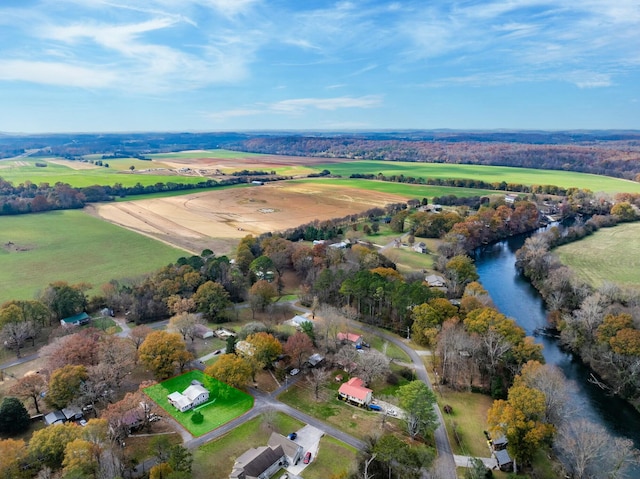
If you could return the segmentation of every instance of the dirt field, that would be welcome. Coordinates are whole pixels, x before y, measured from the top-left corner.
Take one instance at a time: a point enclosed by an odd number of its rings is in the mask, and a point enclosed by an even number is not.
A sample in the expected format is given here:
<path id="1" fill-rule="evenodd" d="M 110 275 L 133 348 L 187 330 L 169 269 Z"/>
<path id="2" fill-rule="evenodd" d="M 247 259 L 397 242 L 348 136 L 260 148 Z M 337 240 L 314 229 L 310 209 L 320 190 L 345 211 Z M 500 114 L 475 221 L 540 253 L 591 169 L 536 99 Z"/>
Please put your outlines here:
<path id="1" fill-rule="evenodd" d="M 268 232 L 283 230 L 316 220 L 325 220 L 362 212 L 371 208 L 397 202 L 406 201 L 406 198 L 396 195 L 324 184 L 300 186 L 282 182 L 247 188 L 202 192 L 191 195 L 89 206 L 87 211 L 111 222 L 197 254 L 208 247 L 218 254 L 229 254 L 240 239 L 249 234 L 256 236 Z"/>

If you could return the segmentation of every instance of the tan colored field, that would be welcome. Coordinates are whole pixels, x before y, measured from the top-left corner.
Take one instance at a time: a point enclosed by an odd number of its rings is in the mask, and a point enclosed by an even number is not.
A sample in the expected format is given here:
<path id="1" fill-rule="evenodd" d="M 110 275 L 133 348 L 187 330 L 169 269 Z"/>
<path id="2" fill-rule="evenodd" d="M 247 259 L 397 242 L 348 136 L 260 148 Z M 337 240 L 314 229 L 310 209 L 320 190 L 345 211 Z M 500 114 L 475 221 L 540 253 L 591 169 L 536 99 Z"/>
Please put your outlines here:
<path id="1" fill-rule="evenodd" d="M 47 161 L 51 163 L 67 167 L 74 170 L 85 170 L 101 168 L 100 166 L 95 165 L 91 163 L 78 161 L 73 161 L 61 159 L 48 159 Z"/>
<path id="2" fill-rule="evenodd" d="M 208 247 L 218 254 L 227 254 L 233 250 L 239 239 L 249 234 L 256 236 L 268 232 L 283 230 L 317 220 L 325 220 L 355 214 L 377 206 L 406 201 L 402 196 L 358 189 L 348 188 L 322 183 L 315 184 L 294 185 L 281 182 L 252 187 L 195 193 L 191 195 L 88 206 L 88 211 L 106 220 L 197 254 Z"/>

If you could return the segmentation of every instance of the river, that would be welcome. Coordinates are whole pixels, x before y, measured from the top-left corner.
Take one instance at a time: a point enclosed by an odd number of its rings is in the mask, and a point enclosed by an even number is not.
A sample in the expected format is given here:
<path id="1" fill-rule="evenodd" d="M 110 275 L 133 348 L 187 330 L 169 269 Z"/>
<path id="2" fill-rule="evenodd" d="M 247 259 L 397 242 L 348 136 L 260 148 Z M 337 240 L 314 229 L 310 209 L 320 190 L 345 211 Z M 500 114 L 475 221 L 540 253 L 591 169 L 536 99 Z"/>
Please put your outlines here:
<path id="1" fill-rule="evenodd" d="M 537 328 L 546 326 L 546 313 L 543 301 L 538 293 L 525 278 L 518 274 L 515 268 L 515 253 L 523 244 L 528 235 L 520 235 L 498 243 L 486 246 L 479 250 L 475 259 L 480 280 L 492 298 L 497 308 L 506 315 L 516 320 L 519 325 L 526 330 L 527 335 L 533 335 L 533 331 Z M 588 381 L 590 372 L 581 362 L 560 348 L 555 339 L 546 337 L 537 337 L 536 341 L 544 346 L 544 356 L 547 363 L 557 365 L 571 383 L 570 400 L 571 406 L 577 408 L 579 417 L 585 417 L 605 427 L 612 435 L 629 437 L 640 449 L 640 413 L 623 400 L 608 395 L 597 386 Z M 640 467 L 637 467 L 631 477 L 640 477 Z"/>

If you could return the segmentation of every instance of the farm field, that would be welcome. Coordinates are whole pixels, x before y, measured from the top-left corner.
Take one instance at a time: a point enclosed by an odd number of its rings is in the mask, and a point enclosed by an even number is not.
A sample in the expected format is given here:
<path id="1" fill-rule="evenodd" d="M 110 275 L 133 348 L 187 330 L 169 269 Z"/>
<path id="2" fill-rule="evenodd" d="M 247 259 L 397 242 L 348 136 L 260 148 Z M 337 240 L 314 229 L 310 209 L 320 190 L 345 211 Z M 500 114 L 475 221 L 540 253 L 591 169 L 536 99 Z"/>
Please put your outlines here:
<path id="1" fill-rule="evenodd" d="M 171 378 L 158 384 L 145 388 L 144 392 L 173 418 L 195 436 L 200 436 L 232 420 L 250 410 L 253 406 L 253 397 L 243 392 L 204 374 L 200 371 L 194 370 L 179 376 Z M 174 392 L 183 392 L 194 380 L 200 381 L 210 393 L 210 401 L 183 413 L 174 408 L 167 400 L 167 396 Z M 190 420 L 196 411 L 201 413 L 204 418 L 203 422 L 198 424 Z"/>
<path id="2" fill-rule="evenodd" d="M 317 164 L 314 167 L 320 170 L 327 168 L 333 174 L 348 176 L 354 173 L 394 175 L 399 175 L 428 178 L 453 178 L 482 180 L 489 183 L 500 182 L 531 185 L 555 185 L 565 187 L 576 187 L 597 192 L 603 191 L 608 193 L 623 192 L 640 192 L 640 183 L 609 177 L 575 172 L 551 170 L 540 170 L 523 168 L 433 163 L 399 162 L 360 160 L 351 160 L 337 163 Z"/>
<path id="3" fill-rule="evenodd" d="M 89 206 L 96 215 L 103 219 L 169 243 L 194 253 L 199 253 L 206 248 L 210 248 L 218 255 L 231 253 L 239 239 L 249 234 L 256 236 L 267 232 L 283 230 L 316 220 L 326 220 L 358 213 L 377 206 L 406 201 L 407 196 L 342 186 L 339 182 L 278 182 L 255 187 L 205 191 L 183 196 L 94 205 Z"/>
<path id="4" fill-rule="evenodd" d="M 564 245 L 553 250 L 559 257 L 562 263 L 573 269 L 581 279 L 596 287 L 606 281 L 625 286 L 640 286 L 640 233 L 640 222 L 619 225 L 611 228 L 602 228 L 593 234 L 579 241 Z"/>
<path id="5" fill-rule="evenodd" d="M 88 293 L 97 293 L 101 285 L 115 278 L 134 277 L 151 271 L 172 262 L 185 255 L 183 251 L 92 217 L 79 210 L 68 210 L 17 216 L 0 216 L 0 303 L 12 299 L 31 299 L 37 291 L 44 289 L 50 282 L 62 280 L 72 283 L 85 282 L 92 284 L 94 289 Z"/>

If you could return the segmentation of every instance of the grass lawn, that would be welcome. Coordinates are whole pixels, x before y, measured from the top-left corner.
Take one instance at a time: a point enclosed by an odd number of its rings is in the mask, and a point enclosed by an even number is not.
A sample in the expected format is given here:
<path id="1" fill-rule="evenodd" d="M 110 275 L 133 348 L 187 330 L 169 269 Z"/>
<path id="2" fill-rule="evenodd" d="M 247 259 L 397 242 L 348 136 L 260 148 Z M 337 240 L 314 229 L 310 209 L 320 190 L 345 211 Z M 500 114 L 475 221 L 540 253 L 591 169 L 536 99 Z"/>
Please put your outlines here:
<path id="1" fill-rule="evenodd" d="M 581 279 L 597 288 L 605 281 L 616 283 L 628 286 L 640 286 L 640 233 L 640 222 L 622 224 L 611 228 L 602 228 L 593 234 L 579 241 L 558 247 L 552 251 L 558 255 L 562 263 L 573 269 Z"/>
<path id="2" fill-rule="evenodd" d="M 310 465 L 304 471 L 304 479 L 326 479 L 332 477 L 346 477 L 342 474 L 348 473 L 355 464 L 357 453 L 356 449 L 341 442 L 330 436 L 325 436 L 321 439 L 318 454 L 313 459 Z"/>
<path id="3" fill-rule="evenodd" d="M 414 251 L 409 247 L 403 247 L 399 248 L 390 248 L 384 251 L 384 255 L 396 264 L 399 271 L 405 273 L 414 272 L 433 268 L 434 260 L 434 255 L 421 253 Z"/>
<path id="4" fill-rule="evenodd" d="M 436 394 L 441 411 L 444 405 L 450 405 L 453 409 L 452 414 L 443 414 L 447 430 L 453 450 L 455 454 L 479 457 L 489 457 L 489 451 L 483 431 L 487 430 L 486 418 L 488 410 L 494 402 L 490 396 L 477 393 L 451 391 L 444 387 L 439 389 L 443 394 Z"/>
<path id="5" fill-rule="evenodd" d="M 232 420 L 250 410 L 253 406 L 253 398 L 245 393 L 205 375 L 200 371 L 192 371 L 170 379 L 161 383 L 144 389 L 145 393 L 170 415 L 195 436 L 200 436 Z M 204 417 L 204 421 L 196 425 L 191 419 L 195 411 L 179 412 L 167 401 L 167 395 L 175 391 L 182 392 L 190 385 L 192 380 L 199 380 L 210 392 L 210 401 L 196 408 Z"/>
<path id="6" fill-rule="evenodd" d="M 501 182 L 530 185 L 554 185 L 564 187 L 576 187 L 590 190 L 596 192 L 602 191 L 610 193 L 621 192 L 640 192 L 640 183 L 609 177 L 576 172 L 552 170 L 542 170 L 523 168 L 474 165 L 385 161 L 363 160 L 349 160 L 342 163 L 320 164 L 313 166 L 319 171 L 327 168 L 333 174 L 348 176 L 354 173 L 373 174 L 382 173 L 387 176 L 394 175 L 400 175 L 425 178 L 435 178 L 448 179 L 452 178 L 481 180 L 490 183 Z M 483 190 L 475 190 L 477 195 L 484 195 Z M 431 194 L 422 196 L 434 196 Z M 437 196 L 443 195 L 438 192 Z"/>
<path id="7" fill-rule="evenodd" d="M 370 435 L 383 432 L 381 418 L 378 413 L 364 410 L 364 409 L 349 405 L 337 399 L 337 391 L 339 384 L 332 383 L 320 391 L 320 399 L 316 401 L 311 387 L 306 381 L 302 380 L 279 396 L 280 400 L 312 416 L 322 420 L 337 428 L 346 432 L 357 438 L 363 439 Z M 384 431 L 396 432 L 401 430 L 400 420 L 387 418 Z"/>
<path id="8" fill-rule="evenodd" d="M 269 437 L 274 431 L 284 435 L 301 428 L 304 424 L 282 413 L 273 413 L 259 416 L 242 424 L 226 435 L 214 441 L 207 443 L 194 451 L 194 459 L 192 475 L 193 479 L 227 479 L 232 469 L 236 459 L 250 448 L 266 445 Z"/>
<path id="9" fill-rule="evenodd" d="M 72 283 L 85 282 L 94 286 L 87 294 L 94 294 L 99 291 L 99 287 L 112 279 L 131 278 L 153 271 L 176 260 L 185 255 L 184 251 L 95 218 L 79 210 L 67 210 L 25 215 L 0 217 L 0 303 L 13 299 L 31 299 L 38 291 L 42 291 L 49 283 L 60 280 Z"/>

